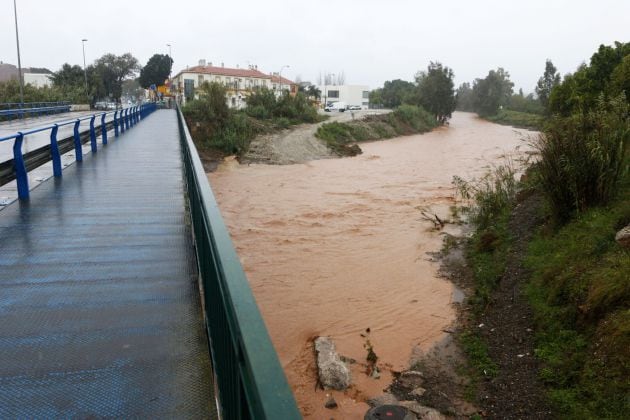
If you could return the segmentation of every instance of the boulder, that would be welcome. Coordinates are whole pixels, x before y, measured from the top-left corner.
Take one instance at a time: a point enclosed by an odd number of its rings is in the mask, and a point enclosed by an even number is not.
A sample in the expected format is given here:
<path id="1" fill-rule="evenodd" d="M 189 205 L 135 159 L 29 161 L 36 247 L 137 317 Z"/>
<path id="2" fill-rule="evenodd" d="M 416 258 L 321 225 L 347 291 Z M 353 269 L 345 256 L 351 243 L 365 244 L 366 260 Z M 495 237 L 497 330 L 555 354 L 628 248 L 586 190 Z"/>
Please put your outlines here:
<path id="1" fill-rule="evenodd" d="M 383 405 L 395 405 L 399 404 L 397 398 L 393 395 L 389 393 L 385 393 L 381 395 L 376 397 L 370 398 L 367 402 L 370 406 L 375 407 Z"/>
<path id="2" fill-rule="evenodd" d="M 349 386 L 351 381 L 350 372 L 348 368 L 341 360 L 330 337 L 318 337 L 315 341 L 315 348 L 317 355 L 317 362 L 319 378 L 320 382 L 325 389 L 345 390 Z"/>
<path id="3" fill-rule="evenodd" d="M 397 404 L 406 408 L 412 412 L 417 415 L 418 419 L 425 420 L 444 420 L 447 418 L 438 411 L 432 408 L 424 406 L 415 401 L 402 401 Z"/>
<path id="4" fill-rule="evenodd" d="M 630 225 L 628 225 L 616 233 L 615 239 L 621 246 L 626 248 L 630 248 Z"/>

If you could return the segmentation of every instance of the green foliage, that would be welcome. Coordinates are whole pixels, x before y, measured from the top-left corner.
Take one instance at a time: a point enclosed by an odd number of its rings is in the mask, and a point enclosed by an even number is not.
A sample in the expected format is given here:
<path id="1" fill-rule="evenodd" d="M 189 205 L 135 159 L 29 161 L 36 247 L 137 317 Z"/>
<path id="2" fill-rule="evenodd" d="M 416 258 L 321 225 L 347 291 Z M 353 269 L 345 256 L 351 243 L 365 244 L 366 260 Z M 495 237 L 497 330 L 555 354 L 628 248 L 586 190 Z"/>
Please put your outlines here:
<path id="1" fill-rule="evenodd" d="M 69 101 L 74 102 L 76 94 L 81 95 L 85 101 L 85 95 L 82 90 L 73 94 L 68 94 L 55 86 L 51 87 L 36 87 L 30 84 L 26 84 L 24 87 L 24 102 L 46 102 Z M 20 102 L 20 93 L 19 82 L 13 79 L 5 82 L 0 82 L 0 102 L 7 103 L 7 102 L 18 103 Z"/>
<path id="2" fill-rule="evenodd" d="M 488 354 L 488 348 L 482 338 L 469 331 L 468 331 L 458 335 L 458 340 L 463 350 L 466 354 L 471 368 L 473 370 L 472 374 L 473 378 L 494 378 L 498 373 L 498 368 Z"/>
<path id="3" fill-rule="evenodd" d="M 143 88 L 147 89 L 153 84 L 157 86 L 163 85 L 170 74 L 173 62 L 172 58 L 165 54 L 154 54 L 140 71 L 139 82 Z"/>
<path id="4" fill-rule="evenodd" d="M 495 115 L 501 106 L 506 106 L 513 92 L 513 84 L 509 78 L 509 73 L 500 67 L 496 70 L 491 70 L 485 79 L 476 79 L 473 86 L 473 99 L 474 109 L 480 116 L 485 117 Z"/>
<path id="5" fill-rule="evenodd" d="M 565 418 L 623 418 L 630 408 L 627 396 L 630 392 L 630 353 L 630 255 L 614 239 L 616 231 L 630 221 L 630 177 L 626 175 L 618 198 L 608 206 L 591 209 L 581 214 L 556 232 L 540 232 L 530 245 L 526 264 L 534 272 L 527 293 L 534 310 L 538 329 L 536 354 L 545 364 L 539 375 L 550 390 L 550 397 L 558 413 L 562 413 Z"/>
<path id="6" fill-rule="evenodd" d="M 546 111 L 549 104 L 549 99 L 552 89 L 556 86 L 560 84 L 561 79 L 559 74 L 556 68 L 550 60 L 546 60 L 545 69 L 543 76 L 538 80 L 537 85 L 535 89 L 541 104 Z"/>
<path id="7" fill-rule="evenodd" d="M 420 107 L 409 105 L 402 105 L 392 113 L 370 116 L 364 119 L 346 123 L 334 122 L 324 124 L 318 128 L 315 136 L 326 141 L 327 146 L 336 153 L 342 156 L 353 156 L 361 152 L 360 148 L 352 143 L 362 141 L 384 139 L 402 135 L 427 132 L 437 126 L 437 122 L 433 116 Z"/>
<path id="8" fill-rule="evenodd" d="M 487 120 L 500 124 L 505 125 L 536 130 L 542 130 L 545 119 L 542 115 L 523 112 L 519 112 L 505 109 L 499 111 L 496 115 L 486 117 Z"/>
<path id="9" fill-rule="evenodd" d="M 554 117 L 543 134 L 538 139 L 534 145 L 540 153 L 538 171 L 541 187 L 551 205 L 552 211 L 558 221 L 565 221 L 576 211 L 582 211 L 589 207 L 604 204 L 614 197 L 618 189 L 618 182 L 628 170 L 627 154 L 630 132 L 629 109 L 624 94 L 607 102 L 602 95 L 593 110 L 566 118 Z"/>
<path id="10" fill-rule="evenodd" d="M 518 94 L 514 94 L 509 98 L 507 103 L 504 109 L 525 113 L 542 115 L 545 114 L 545 109 L 539 100 L 535 99 L 532 93 L 526 96 L 522 95 L 522 90 Z"/>
<path id="11" fill-rule="evenodd" d="M 226 97 L 226 87 L 221 84 L 204 82 L 198 90 L 199 99 L 189 101 L 183 109 L 190 126 L 193 138 L 203 148 L 209 148 L 229 154 L 242 154 L 246 152 L 252 139 L 259 133 L 288 128 L 293 124 L 318 121 L 317 112 L 305 96 L 300 93 L 294 98 L 287 93 L 277 99 L 275 94 L 267 89 L 261 89 L 251 94 L 247 100 L 247 106 L 243 112 L 228 108 Z"/>
<path id="12" fill-rule="evenodd" d="M 468 112 L 472 112 L 475 110 L 474 106 L 474 102 L 473 91 L 469 83 L 465 82 L 460 85 L 456 92 L 456 109 L 462 111 Z"/>
<path id="13" fill-rule="evenodd" d="M 471 181 L 466 181 L 456 175 L 453 179 L 453 183 L 459 197 L 472 203 L 466 210 L 470 217 L 470 221 L 478 228 L 482 230 L 487 228 L 493 225 L 498 217 L 511 207 L 515 201 L 517 190 L 517 182 L 515 178 L 515 171 L 511 162 L 509 162 L 504 165 L 497 166 L 492 170 L 479 179 L 475 179 Z"/>
<path id="14" fill-rule="evenodd" d="M 274 119 L 283 118 L 287 120 L 292 124 L 303 123 L 313 123 L 318 121 L 317 111 L 303 93 L 292 96 L 286 91 L 279 99 L 274 92 L 266 88 L 255 90 L 247 99 L 247 106 L 244 112 L 253 117 L 259 119 Z"/>
<path id="15" fill-rule="evenodd" d="M 416 76 L 419 104 L 426 110 L 431 113 L 442 123 L 451 117 L 452 113 L 455 109 L 456 103 L 453 80 L 454 74 L 452 70 L 438 62 L 431 62 L 427 68 L 427 72 L 421 72 Z"/>
<path id="16" fill-rule="evenodd" d="M 135 74 L 140 68 L 138 60 L 129 53 L 118 56 L 113 54 L 105 54 L 94 62 L 94 72 L 99 82 L 97 85 L 100 89 L 97 93 L 98 97 L 113 97 L 116 101 L 120 99 L 122 92 L 122 84 L 125 79 Z"/>
<path id="17" fill-rule="evenodd" d="M 77 65 L 64 64 L 61 69 L 52 75 L 53 86 L 61 91 L 65 98 L 75 103 L 95 102 L 99 98 L 111 98 L 118 101 L 121 97 L 123 82 L 139 69 L 138 61 L 129 53 L 118 56 L 111 54 L 106 54 L 87 67 L 84 72 L 83 68 Z M 85 92 L 85 78 L 87 74 L 88 93 Z"/>
<path id="18" fill-rule="evenodd" d="M 412 96 L 416 86 L 413 83 L 399 79 L 385 82 L 383 88 L 373 90 L 370 94 L 370 103 L 374 105 L 379 105 L 388 108 L 395 108 L 408 101 L 408 99 Z"/>
<path id="19" fill-rule="evenodd" d="M 630 83 L 628 77 L 630 64 L 626 58 L 630 55 L 630 43 L 615 42 L 614 47 L 601 45 L 598 50 L 591 58 L 589 65 L 582 65 L 572 74 L 566 75 L 562 83 L 556 86 L 551 92 L 549 99 L 549 112 L 567 117 L 580 112 L 585 112 L 595 106 L 602 92 L 607 97 L 617 96 L 628 87 Z M 630 99 L 630 95 L 626 91 L 626 100 Z"/>

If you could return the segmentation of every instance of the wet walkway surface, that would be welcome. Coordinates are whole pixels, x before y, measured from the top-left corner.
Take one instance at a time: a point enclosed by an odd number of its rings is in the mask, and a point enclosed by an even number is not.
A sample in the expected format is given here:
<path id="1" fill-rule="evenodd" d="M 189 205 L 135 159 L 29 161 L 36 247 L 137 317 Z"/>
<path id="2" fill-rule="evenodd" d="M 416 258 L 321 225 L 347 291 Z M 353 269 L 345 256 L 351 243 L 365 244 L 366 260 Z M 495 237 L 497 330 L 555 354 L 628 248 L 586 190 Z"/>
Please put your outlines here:
<path id="1" fill-rule="evenodd" d="M 146 417 L 215 418 L 208 347 L 202 318 L 191 233 L 187 221 L 176 113 L 165 110 L 156 112 L 94 154 L 86 155 L 83 162 L 64 169 L 62 180 L 49 179 L 33 190 L 29 204 L 14 202 L 0 211 L 0 418 L 56 418 Z"/>

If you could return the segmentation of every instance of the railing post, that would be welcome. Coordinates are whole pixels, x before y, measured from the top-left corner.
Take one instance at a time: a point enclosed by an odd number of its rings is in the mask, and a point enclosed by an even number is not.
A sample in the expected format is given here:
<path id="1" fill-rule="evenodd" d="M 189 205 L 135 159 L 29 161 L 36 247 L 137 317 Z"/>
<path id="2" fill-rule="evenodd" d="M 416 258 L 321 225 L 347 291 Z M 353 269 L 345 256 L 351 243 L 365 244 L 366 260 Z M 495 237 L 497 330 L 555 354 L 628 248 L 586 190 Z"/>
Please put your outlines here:
<path id="1" fill-rule="evenodd" d="M 121 133 L 124 133 L 125 131 L 125 110 L 123 109 L 121 109 L 120 114 L 120 125 Z"/>
<path id="2" fill-rule="evenodd" d="M 16 175 L 16 179 L 18 194 L 19 199 L 23 200 L 27 200 L 29 197 L 29 192 L 27 172 L 23 158 L 22 152 L 21 150 L 24 136 L 22 132 L 18 132 L 18 135 L 15 139 L 13 147 L 14 161 L 14 168 Z"/>
<path id="3" fill-rule="evenodd" d="M 119 123 L 117 118 L 118 110 L 116 110 L 114 114 L 114 122 L 113 120 L 114 127 L 114 131 L 115 137 L 117 137 L 119 136 L 119 132 L 118 127 Z"/>
<path id="4" fill-rule="evenodd" d="M 105 146 L 107 143 L 107 130 L 105 121 L 106 113 L 103 113 L 101 117 L 101 128 L 102 142 Z"/>
<path id="5" fill-rule="evenodd" d="M 139 106 L 136 106 L 134 110 L 134 114 L 136 125 L 139 121 Z"/>
<path id="6" fill-rule="evenodd" d="M 127 129 L 127 131 L 130 127 L 129 118 L 129 108 L 125 109 L 125 129 Z"/>
<path id="7" fill-rule="evenodd" d="M 78 162 L 82 162 L 82 148 L 80 136 L 79 131 L 80 120 L 78 119 L 77 119 L 74 125 L 74 139 L 75 153 L 75 157 Z"/>
<path id="8" fill-rule="evenodd" d="M 136 121 L 135 120 L 135 106 L 131 108 L 130 113 L 130 124 L 132 127 L 135 126 Z"/>
<path id="9" fill-rule="evenodd" d="M 53 173 L 55 177 L 62 177 L 62 172 L 61 159 L 60 152 L 58 146 L 57 139 L 58 125 L 54 124 L 51 131 L 50 139 L 51 151 L 51 155 L 53 166 Z"/>
<path id="10" fill-rule="evenodd" d="M 90 140 L 92 153 L 96 153 L 97 151 L 96 135 L 95 130 L 94 124 L 96 116 L 94 115 L 93 115 L 90 120 Z"/>

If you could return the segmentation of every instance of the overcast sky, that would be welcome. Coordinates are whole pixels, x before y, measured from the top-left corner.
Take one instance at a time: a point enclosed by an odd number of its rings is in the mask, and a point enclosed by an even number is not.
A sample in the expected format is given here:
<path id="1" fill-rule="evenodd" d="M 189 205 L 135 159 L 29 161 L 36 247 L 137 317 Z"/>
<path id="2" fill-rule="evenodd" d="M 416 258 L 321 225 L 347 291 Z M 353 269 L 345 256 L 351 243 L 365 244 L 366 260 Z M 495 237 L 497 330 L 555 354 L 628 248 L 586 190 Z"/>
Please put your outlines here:
<path id="1" fill-rule="evenodd" d="M 501 66 L 507 70 L 516 86 L 530 92 L 543 71 L 545 58 L 551 58 L 562 74 L 573 71 L 583 61 L 587 61 L 600 44 L 611 44 L 616 40 L 630 42 L 630 0 L 522 0 L 517 2 L 504 0 L 416 1 L 399 0 L 239 1 L 110 0 L 106 1 L 66 0 L 17 0 L 22 66 L 27 67 L 46 67 L 54 71 L 66 62 L 83 65 L 81 38 L 87 38 L 86 55 L 88 64 L 103 54 L 131 52 L 144 65 L 152 54 L 168 52 L 167 42 L 171 44 L 175 72 L 196 64 L 200 58 L 229 67 L 257 64 L 260 70 L 267 72 L 277 71 L 287 63 L 283 76 L 316 82 L 320 72 L 345 73 L 347 83 L 380 87 L 384 81 L 399 78 L 412 81 L 415 72 L 426 67 L 430 61 L 439 61 L 455 70 L 456 84 L 485 76 L 489 69 Z M 0 61 L 17 64 L 12 0 L 0 0 Z"/>

